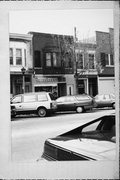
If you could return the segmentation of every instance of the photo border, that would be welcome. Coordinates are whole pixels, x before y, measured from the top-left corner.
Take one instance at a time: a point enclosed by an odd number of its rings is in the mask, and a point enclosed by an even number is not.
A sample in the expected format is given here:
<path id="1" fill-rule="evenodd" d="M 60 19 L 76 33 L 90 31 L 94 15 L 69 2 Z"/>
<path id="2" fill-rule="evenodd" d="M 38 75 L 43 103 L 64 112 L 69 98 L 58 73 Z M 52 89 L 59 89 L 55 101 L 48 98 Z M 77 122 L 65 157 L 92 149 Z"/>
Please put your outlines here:
<path id="1" fill-rule="evenodd" d="M 97 179 L 119 179 L 119 88 L 119 75 L 120 77 L 119 69 L 120 65 L 119 64 L 119 2 L 117 1 L 56 1 L 25 1 L 1 1 L 0 4 L 0 66 L 0 95 L 1 93 L 0 100 L 0 107 L 1 111 L 0 116 L 1 121 L 0 130 L 0 175 L 1 179 L 6 178 L 18 179 L 22 178 L 31 179 L 35 178 L 36 179 Z M 11 162 L 11 144 L 12 140 L 11 133 L 10 102 L 10 77 L 9 54 L 9 11 L 28 10 L 43 10 L 41 9 L 48 10 L 46 9 L 53 10 L 60 9 L 58 10 L 67 9 L 114 9 L 114 23 L 115 33 L 114 37 L 115 47 L 115 82 L 116 104 L 116 112 L 117 136 L 116 161 L 82 162 L 67 162 L 51 162 L 25 163 Z"/>

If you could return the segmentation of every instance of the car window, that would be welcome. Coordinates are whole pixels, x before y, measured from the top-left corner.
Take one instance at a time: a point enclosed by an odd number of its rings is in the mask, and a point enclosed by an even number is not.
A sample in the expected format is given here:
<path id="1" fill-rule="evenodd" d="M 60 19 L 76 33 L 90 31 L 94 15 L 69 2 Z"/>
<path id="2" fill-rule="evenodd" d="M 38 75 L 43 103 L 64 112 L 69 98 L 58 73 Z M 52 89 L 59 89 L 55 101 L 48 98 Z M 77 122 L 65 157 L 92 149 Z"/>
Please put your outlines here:
<path id="1" fill-rule="evenodd" d="M 115 99 L 115 95 L 114 94 L 110 94 L 110 97 L 113 99 Z"/>
<path id="2" fill-rule="evenodd" d="M 35 102 L 36 100 L 36 95 L 24 95 L 24 102 Z"/>
<path id="3" fill-rule="evenodd" d="M 71 102 L 75 101 L 75 98 L 72 96 L 68 96 L 70 97 L 65 97 L 65 102 Z"/>
<path id="4" fill-rule="evenodd" d="M 94 98 L 97 100 L 103 100 L 104 99 L 104 95 L 99 95 Z"/>
<path id="5" fill-rule="evenodd" d="M 38 101 L 47 101 L 48 99 L 46 94 L 39 94 L 38 97 Z"/>
<path id="6" fill-rule="evenodd" d="M 75 96 L 78 101 L 83 100 L 89 100 L 91 98 L 87 96 Z"/>
<path id="7" fill-rule="evenodd" d="M 11 102 L 14 103 L 21 103 L 22 101 L 22 100 L 21 96 L 15 96 L 17 97 L 13 98 Z"/>
<path id="8" fill-rule="evenodd" d="M 91 124 L 92 125 L 89 125 L 83 128 L 82 132 L 85 132 L 83 133 L 90 131 L 95 131 L 102 120 L 100 120 L 96 122 Z"/>
<path id="9" fill-rule="evenodd" d="M 108 100 L 110 99 L 110 96 L 109 95 L 105 95 L 105 99 Z"/>
<path id="10" fill-rule="evenodd" d="M 49 95 L 51 99 L 52 100 L 56 100 L 56 97 L 51 93 L 49 93 Z"/>
<path id="11" fill-rule="evenodd" d="M 61 97 L 56 100 L 58 102 L 65 102 L 65 97 Z"/>

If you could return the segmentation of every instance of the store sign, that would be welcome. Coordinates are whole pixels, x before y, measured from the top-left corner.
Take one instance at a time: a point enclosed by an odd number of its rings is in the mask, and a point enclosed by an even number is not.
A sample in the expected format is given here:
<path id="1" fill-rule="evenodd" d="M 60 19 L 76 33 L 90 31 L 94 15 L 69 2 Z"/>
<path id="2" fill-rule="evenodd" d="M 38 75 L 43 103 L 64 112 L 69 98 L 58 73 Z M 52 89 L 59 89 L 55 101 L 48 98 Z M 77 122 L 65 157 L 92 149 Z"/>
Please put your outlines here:
<path id="1" fill-rule="evenodd" d="M 47 82 L 51 83 L 54 82 L 52 83 L 58 82 L 58 79 L 56 78 L 47 78 L 35 77 L 36 84 L 37 83 L 47 83 Z"/>

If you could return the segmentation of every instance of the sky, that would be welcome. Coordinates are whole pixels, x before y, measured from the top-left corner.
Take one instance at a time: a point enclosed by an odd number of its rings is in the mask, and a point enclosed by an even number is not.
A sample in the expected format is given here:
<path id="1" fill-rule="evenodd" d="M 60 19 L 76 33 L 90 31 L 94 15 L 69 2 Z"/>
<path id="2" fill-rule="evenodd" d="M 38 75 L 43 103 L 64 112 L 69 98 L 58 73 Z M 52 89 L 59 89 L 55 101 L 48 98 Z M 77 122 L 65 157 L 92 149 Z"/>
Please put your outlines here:
<path id="1" fill-rule="evenodd" d="M 79 9 L 73 10 L 67 9 L 69 10 L 37 10 L 17 11 L 10 11 L 9 18 L 9 32 L 11 33 L 15 33 L 26 34 L 31 31 L 39 32 L 44 33 L 63 34 L 64 35 L 74 35 L 74 27 L 76 27 L 76 34 L 78 39 L 84 39 L 89 38 L 95 36 L 95 31 L 101 31 L 108 32 L 109 28 L 113 28 L 113 10 L 111 9 Z"/>

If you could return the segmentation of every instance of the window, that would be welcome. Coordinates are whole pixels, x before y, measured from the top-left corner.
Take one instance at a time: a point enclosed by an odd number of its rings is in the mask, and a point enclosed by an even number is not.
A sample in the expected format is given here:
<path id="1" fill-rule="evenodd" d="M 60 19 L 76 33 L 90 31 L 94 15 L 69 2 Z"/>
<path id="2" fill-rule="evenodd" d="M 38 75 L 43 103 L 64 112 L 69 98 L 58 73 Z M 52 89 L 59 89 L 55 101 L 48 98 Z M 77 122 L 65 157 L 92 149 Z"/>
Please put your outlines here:
<path id="1" fill-rule="evenodd" d="M 16 96 L 13 100 L 12 98 L 12 103 L 21 103 L 22 99 L 21 96 Z"/>
<path id="2" fill-rule="evenodd" d="M 89 54 L 89 69 L 94 69 L 94 54 Z"/>
<path id="3" fill-rule="evenodd" d="M 41 67 L 41 55 L 40 51 L 34 51 L 34 61 L 35 65 L 34 63 L 35 67 Z"/>
<path id="4" fill-rule="evenodd" d="M 84 128 L 83 128 L 82 132 L 85 132 L 83 133 L 90 131 L 95 131 L 96 130 L 98 125 L 99 125 L 100 121 L 98 121 L 89 125 Z"/>
<path id="5" fill-rule="evenodd" d="M 22 49 L 16 49 L 16 65 L 22 65 Z"/>
<path id="6" fill-rule="evenodd" d="M 14 49 L 10 48 L 10 65 L 13 65 L 13 50 Z"/>
<path id="7" fill-rule="evenodd" d="M 85 100 L 89 100 L 91 99 L 87 96 L 82 95 L 84 96 L 82 96 L 78 95 L 80 96 L 75 96 L 78 101 Z"/>
<path id="8" fill-rule="evenodd" d="M 104 95 L 98 95 L 94 97 L 96 98 L 94 99 L 99 100 L 103 100 L 104 99 Z"/>
<path id="9" fill-rule="evenodd" d="M 65 58 L 65 67 L 68 68 L 72 68 L 72 62 L 71 55 L 68 53 L 66 53 Z"/>
<path id="10" fill-rule="evenodd" d="M 77 58 L 78 66 L 79 69 L 83 69 L 84 64 L 83 63 L 83 54 L 77 54 Z"/>
<path id="11" fill-rule="evenodd" d="M 36 96 L 34 95 L 25 95 L 24 98 L 24 102 L 35 102 L 36 100 Z"/>
<path id="12" fill-rule="evenodd" d="M 46 65 L 47 67 L 51 67 L 51 53 L 46 53 Z"/>
<path id="13" fill-rule="evenodd" d="M 65 97 L 65 102 L 74 102 L 75 100 L 75 98 L 71 96 L 69 97 Z"/>
<path id="14" fill-rule="evenodd" d="M 113 56 L 112 54 L 101 53 L 101 62 L 104 67 L 105 65 L 108 66 L 113 66 L 114 65 L 114 61 Z"/>
<path id="15" fill-rule="evenodd" d="M 105 95 L 105 99 L 108 100 L 110 99 L 110 96 L 109 95 Z"/>
<path id="16" fill-rule="evenodd" d="M 106 65 L 109 66 L 113 66 L 114 64 L 113 55 L 111 54 L 106 54 L 107 58 L 106 61 Z"/>
<path id="17" fill-rule="evenodd" d="M 38 97 L 38 101 L 47 101 L 48 99 L 47 100 L 47 95 L 45 94 L 39 94 Z"/>
<path id="18" fill-rule="evenodd" d="M 110 54 L 110 65 L 114 65 L 114 61 L 113 56 L 114 55 Z"/>
<path id="19" fill-rule="evenodd" d="M 57 66 L 57 60 L 56 53 L 53 53 L 53 66 Z"/>
<path id="20" fill-rule="evenodd" d="M 26 67 L 26 49 L 24 49 L 24 55 L 25 65 Z"/>

